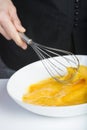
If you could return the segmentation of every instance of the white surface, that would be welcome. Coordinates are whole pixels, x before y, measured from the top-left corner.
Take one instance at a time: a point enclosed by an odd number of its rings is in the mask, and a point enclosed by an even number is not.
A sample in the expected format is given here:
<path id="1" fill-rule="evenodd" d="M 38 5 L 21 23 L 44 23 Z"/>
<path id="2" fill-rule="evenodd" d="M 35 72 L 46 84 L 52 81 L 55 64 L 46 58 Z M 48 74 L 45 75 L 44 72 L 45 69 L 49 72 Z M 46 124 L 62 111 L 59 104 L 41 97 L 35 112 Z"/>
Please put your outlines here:
<path id="1" fill-rule="evenodd" d="M 8 80 L 0 80 L 0 130 L 87 130 L 87 115 L 78 116 L 66 118 L 53 118 L 41 116 L 34 114 L 24 109 L 18 105 L 9 97 L 7 93 L 6 86 Z"/>
<path id="2" fill-rule="evenodd" d="M 20 105 L 26 109 L 33 112 L 37 113 L 41 115 L 56 117 L 66 117 L 70 116 L 79 115 L 86 113 L 87 113 L 87 103 L 85 104 L 75 105 L 71 106 L 59 107 L 50 107 L 38 106 L 24 103 L 22 100 L 22 97 L 25 92 L 25 91 L 28 86 L 49 76 L 47 72 L 43 66 L 43 64 L 39 61 L 34 63 L 33 63 L 24 67 L 16 72 L 10 79 L 8 83 L 7 88 L 9 95 Z M 81 56 L 77 57 L 79 58 L 81 64 L 83 65 L 87 65 L 87 56 Z"/>

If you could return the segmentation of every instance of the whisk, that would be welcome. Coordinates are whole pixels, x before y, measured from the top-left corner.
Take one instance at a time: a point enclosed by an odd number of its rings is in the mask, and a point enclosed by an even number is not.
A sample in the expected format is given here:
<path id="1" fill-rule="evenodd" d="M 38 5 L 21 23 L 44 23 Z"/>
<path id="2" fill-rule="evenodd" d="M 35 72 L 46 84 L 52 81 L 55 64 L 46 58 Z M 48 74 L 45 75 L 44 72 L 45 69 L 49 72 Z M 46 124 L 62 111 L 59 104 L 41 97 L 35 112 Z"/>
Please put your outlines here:
<path id="1" fill-rule="evenodd" d="M 19 34 L 22 39 L 23 40 L 29 45 L 31 46 L 36 53 L 39 58 L 42 62 L 45 68 L 51 77 L 55 80 L 59 82 L 63 83 L 67 82 L 73 78 L 78 71 L 80 63 L 79 65 L 79 61 L 77 57 L 73 53 L 63 50 L 49 47 L 33 42 L 32 39 L 28 38 L 24 33 L 19 33 Z M 68 73 L 67 67 L 72 67 L 72 71 L 73 69 L 71 76 L 67 76 L 67 78 L 65 79 L 63 79 L 64 75 L 67 75 Z"/>

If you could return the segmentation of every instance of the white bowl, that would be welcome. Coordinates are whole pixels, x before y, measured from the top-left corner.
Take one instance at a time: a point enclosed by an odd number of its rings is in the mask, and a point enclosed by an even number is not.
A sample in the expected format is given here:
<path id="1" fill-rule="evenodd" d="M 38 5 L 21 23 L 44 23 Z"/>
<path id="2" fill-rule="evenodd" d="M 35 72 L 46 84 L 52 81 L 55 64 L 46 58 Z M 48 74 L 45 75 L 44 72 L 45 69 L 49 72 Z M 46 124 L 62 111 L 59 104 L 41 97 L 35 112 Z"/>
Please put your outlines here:
<path id="1" fill-rule="evenodd" d="M 42 61 L 39 61 L 35 62 L 31 64 L 26 66 L 19 70 L 14 74 L 13 75 L 9 80 L 7 86 L 7 90 L 12 99 L 15 101 L 24 108 L 35 113 L 46 116 L 57 117 L 63 117 L 74 116 L 83 114 L 87 113 L 87 103 L 85 104 L 75 105 L 71 106 L 67 106 L 59 107 L 60 106 L 54 107 L 42 106 L 27 104 L 22 101 L 22 97 L 25 92 L 25 89 L 30 85 L 44 79 L 49 77 L 49 75 L 43 66 L 44 65 L 40 62 Z M 78 55 L 80 56 L 76 56 L 79 58 L 81 64 L 83 65 L 87 65 L 87 56 L 82 55 L 84 56 Z"/>

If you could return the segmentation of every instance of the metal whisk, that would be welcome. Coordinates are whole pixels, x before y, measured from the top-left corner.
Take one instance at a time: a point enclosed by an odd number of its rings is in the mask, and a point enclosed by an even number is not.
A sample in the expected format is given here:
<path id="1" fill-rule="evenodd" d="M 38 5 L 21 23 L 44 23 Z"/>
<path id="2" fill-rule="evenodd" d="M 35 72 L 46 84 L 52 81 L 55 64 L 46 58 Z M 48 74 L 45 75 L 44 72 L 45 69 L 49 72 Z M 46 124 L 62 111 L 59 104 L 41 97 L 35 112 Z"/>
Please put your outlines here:
<path id="1" fill-rule="evenodd" d="M 19 33 L 19 34 L 22 39 L 23 40 L 29 45 L 31 46 L 38 56 L 42 62 L 45 68 L 52 78 L 59 82 L 65 83 L 66 82 L 72 79 L 77 72 L 79 67 L 79 61 L 77 57 L 72 53 L 67 51 L 53 48 L 42 45 L 39 44 L 32 41 L 32 39 L 30 39 L 23 33 Z M 61 77 L 64 77 L 65 74 L 66 76 L 68 72 L 67 67 L 71 67 L 73 68 L 72 71 L 73 69 L 71 76 L 68 76 L 66 79 L 66 80 Z"/>

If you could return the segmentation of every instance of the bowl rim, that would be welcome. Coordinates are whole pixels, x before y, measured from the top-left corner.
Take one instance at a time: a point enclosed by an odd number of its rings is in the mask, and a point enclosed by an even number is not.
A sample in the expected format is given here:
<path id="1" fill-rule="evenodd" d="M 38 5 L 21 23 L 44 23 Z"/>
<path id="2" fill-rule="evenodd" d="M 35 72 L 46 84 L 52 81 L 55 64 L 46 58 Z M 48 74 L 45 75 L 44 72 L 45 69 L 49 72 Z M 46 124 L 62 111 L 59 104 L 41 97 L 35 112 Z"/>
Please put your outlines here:
<path id="1" fill-rule="evenodd" d="M 20 102 L 33 106 L 37 106 L 47 108 L 67 108 L 76 107 L 83 106 L 87 105 L 87 103 L 79 104 L 72 105 L 60 106 L 44 106 L 32 104 L 29 104 L 22 101 L 22 99 L 20 100 L 12 95 L 9 89 L 10 87 L 9 88 L 11 80 L 13 80 L 16 74 L 19 73 L 21 72 L 19 71 L 23 71 L 21 70 L 28 68 L 29 66 L 33 66 L 32 65 L 37 63 L 41 61 L 39 60 L 37 61 L 36 61 L 25 66 L 16 71 L 10 78 L 7 83 L 7 91 L 10 96 L 13 100 L 18 100 Z M 75 55 L 78 57 L 87 57 L 87 55 Z"/>

